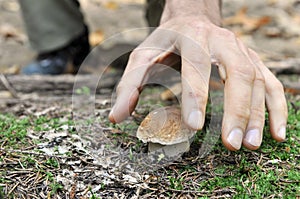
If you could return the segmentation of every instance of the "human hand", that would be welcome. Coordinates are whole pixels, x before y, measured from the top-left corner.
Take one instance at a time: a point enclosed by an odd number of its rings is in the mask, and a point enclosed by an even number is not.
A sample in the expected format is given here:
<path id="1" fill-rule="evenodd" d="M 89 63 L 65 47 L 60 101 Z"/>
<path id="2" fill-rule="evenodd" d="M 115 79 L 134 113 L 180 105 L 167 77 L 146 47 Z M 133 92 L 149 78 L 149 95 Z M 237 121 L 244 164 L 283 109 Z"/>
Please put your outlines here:
<path id="1" fill-rule="evenodd" d="M 187 1 L 170 0 L 165 7 L 160 26 L 138 47 L 132 53 L 125 71 L 117 89 L 117 99 L 109 117 L 112 122 L 120 122 L 130 115 L 137 103 L 139 94 L 152 66 L 158 63 L 169 64 L 174 52 L 178 52 L 181 56 L 182 90 L 182 114 L 184 122 L 192 129 L 201 129 L 204 123 L 206 106 L 208 95 L 208 86 L 212 63 L 218 65 L 220 75 L 225 82 L 224 93 L 224 113 L 222 125 L 222 140 L 226 148 L 230 150 L 239 150 L 242 144 L 248 149 L 255 150 L 261 145 L 265 118 L 265 103 L 269 111 L 270 129 L 273 139 L 284 142 L 286 134 L 287 108 L 282 84 L 276 78 L 261 61 L 256 53 L 247 47 L 230 31 L 218 26 L 219 17 L 206 11 L 210 9 L 214 9 L 217 5 L 217 1 L 207 0 L 199 7 L 199 2 L 191 0 L 185 10 L 183 6 Z"/>

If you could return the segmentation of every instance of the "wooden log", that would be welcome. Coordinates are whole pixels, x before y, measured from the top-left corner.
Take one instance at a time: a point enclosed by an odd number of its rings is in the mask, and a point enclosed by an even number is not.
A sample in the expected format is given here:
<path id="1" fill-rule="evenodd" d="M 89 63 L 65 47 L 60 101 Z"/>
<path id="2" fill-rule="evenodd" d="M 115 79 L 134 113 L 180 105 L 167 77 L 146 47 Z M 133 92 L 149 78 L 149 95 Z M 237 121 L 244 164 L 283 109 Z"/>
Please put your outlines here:
<path id="1" fill-rule="evenodd" d="M 279 74 L 300 74 L 300 59 L 298 58 L 289 58 L 291 59 L 287 59 L 279 61 L 266 61 L 265 64 L 272 72 L 278 75 Z"/>
<path id="2" fill-rule="evenodd" d="M 85 75 L 76 75 L 78 76 L 70 75 L 47 76 L 39 75 L 34 75 L 30 76 L 24 75 L 9 75 L 5 76 L 6 78 L 7 82 L 2 81 L 0 81 L 0 91 L 11 90 L 7 87 L 7 83 L 18 93 L 33 93 L 31 92 L 44 93 L 51 92 L 58 95 L 64 94 L 68 95 L 73 93 L 73 88 L 80 88 L 84 87 L 91 88 L 96 88 L 97 92 L 101 92 L 101 89 L 109 88 L 112 89 L 119 80 L 121 76 L 121 72 L 116 72 L 112 74 L 103 74 L 99 82 L 99 76 L 89 74 Z"/>
<path id="3" fill-rule="evenodd" d="M 116 71 L 110 72 L 105 73 L 100 79 L 99 76 L 91 74 L 73 75 L 44 76 L 40 75 L 26 76 L 28 75 L 3 75 L 2 73 L 2 78 L 0 80 L 0 94 L 6 91 L 9 91 L 13 97 L 16 97 L 18 93 L 33 93 L 33 92 L 46 95 L 50 93 L 57 95 L 70 95 L 73 93 L 74 85 L 78 88 L 84 87 L 91 88 L 95 88 L 97 93 L 101 94 L 102 90 L 113 89 L 116 84 L 120 79 L 123 72 L 121 69 Z M 300 74 L 300 59 L 289 59 L 281 61 L 267 62 L 266 61 L 266 65 L 276 74 Z M 285 86 L 286 92 L 290 92 L 294 93 L 299 94 L 299 82 L 291 84 L 284 81 L 283 83 Z M 175 78 L 174 83 L 181 80 Z M 167 81 L 173 81 L 172 79 Z"/>

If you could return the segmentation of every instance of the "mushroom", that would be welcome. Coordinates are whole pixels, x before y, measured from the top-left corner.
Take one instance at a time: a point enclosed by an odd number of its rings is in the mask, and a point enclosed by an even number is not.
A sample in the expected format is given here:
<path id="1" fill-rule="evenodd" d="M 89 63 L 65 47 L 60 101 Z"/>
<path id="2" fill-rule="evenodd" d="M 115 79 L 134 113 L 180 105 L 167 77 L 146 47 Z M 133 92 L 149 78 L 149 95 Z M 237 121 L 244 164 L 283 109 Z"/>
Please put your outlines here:
<path id="1" fill-rule="evenodd" d="M 190 143 L 191 140 L 196 133 L 196 131 L 188 128 L 183 122 L 181 118 L 181 112 L 179 108 L 171 106 L 167 107 L 163 107 L 155 110 L 149 113 L 142 122 L 139 127 L 137 131 L 137 138 L 144 142 L 144 143 L 148 143 L 148 148 L 149 152 L 157 151 L 162 148 L 167 156 L 176 156 L 185 152 L 189 151 Z"/>

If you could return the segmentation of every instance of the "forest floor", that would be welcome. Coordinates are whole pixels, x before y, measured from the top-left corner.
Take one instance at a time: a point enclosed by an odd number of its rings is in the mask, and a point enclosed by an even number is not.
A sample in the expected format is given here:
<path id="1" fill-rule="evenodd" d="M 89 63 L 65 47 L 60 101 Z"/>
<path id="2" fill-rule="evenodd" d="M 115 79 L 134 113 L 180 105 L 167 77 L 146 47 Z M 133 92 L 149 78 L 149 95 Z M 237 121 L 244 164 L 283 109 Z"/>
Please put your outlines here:
<path id="1" fill-rule="evenodd" d="M 263 144 L 257 151 L 250 151 L 244 148 L 237 152 L 230 152 L 223 146 L 220 139 L 220 124 L 212 124 L 212 115 L 222 116 L 222 101 L 208 109 L 205 128 L 198 132 L 188 152 L 179 157 L 168 159 L 163 156 L 151 156 L 147 151 L 147 144 L 141 142 L 135 136 L 136 131 L 143 118 L 151 111 L 161 106 L 178 105 L 178 100 L 163 101 L 159 95 L 166 89 L 159 86 L 148 86 L 143 91 L 134 114 L 121 124 L 111 124 L 107 118 L 115 96 L 115 85 L 120 75 L 120 71 L 111 68 L 103 73 L 96 88 L 89 82 L 96 82 L 100 72 L 93 66 L 99 62 L 97 49 L 87 64 L 87 70 L 94 74 L 50 76 L 37 76 L 29 77 L 18 74 L 20 68 L 30 62 L 35 57 L 35 52 L 31 50 L 22 23 L 22 17 L 16 0 L 0 0 L 0 69 L 1 73 L 0 88 L 0 198 L 178 198 L 300 198 L 300 76 L 300 1 L 293 0 L 243 1 L 230 0 L 225 2 L 223 8 L 224 26 L 234 31 L 238 37 L 257 52 L 265 63 L 284 84 L 288 102 L 289 112 L 286 142 L 278 143 L 271 138 L 269 131 L 269 122 L 266 118 Z M 117 48 L 131 49 L 147 36 L 146 29 L 132 30 L 146 26 L 143 12 L 145 4 L 143 0 L 81 0 L 82 8 L 91 30 L 91 42 L 95 47 L 100 42 L 105 43 L 98 48 L 102 56 L 119 56 Z M 212 134 L 218 137 L 205 155 L 200 151 L 207 141 L 205 136 Z M 222 90 L 214 89 L 210 94 L 211 99 L 222 99 Z M 114 45 L 107 42 L 113 34 L 117 34 Z"/>

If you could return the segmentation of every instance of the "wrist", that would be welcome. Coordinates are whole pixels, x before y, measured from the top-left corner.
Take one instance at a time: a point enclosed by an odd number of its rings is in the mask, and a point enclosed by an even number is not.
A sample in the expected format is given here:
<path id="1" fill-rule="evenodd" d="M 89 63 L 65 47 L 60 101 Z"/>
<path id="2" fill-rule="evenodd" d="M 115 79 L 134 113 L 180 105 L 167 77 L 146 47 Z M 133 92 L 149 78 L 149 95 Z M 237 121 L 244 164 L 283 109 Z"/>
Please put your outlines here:
<path id="1" fill-rule="evenodd" d="M 208 20 L 216 25 L 220 26 L 221 24 L 221 0 L 166 0 L 165 8 L 164 9 L 161 20 L 161 24 L 173 18 L 178 17 L 184 17 L 189 16 L 198 17 L 202 19 Z"/>

